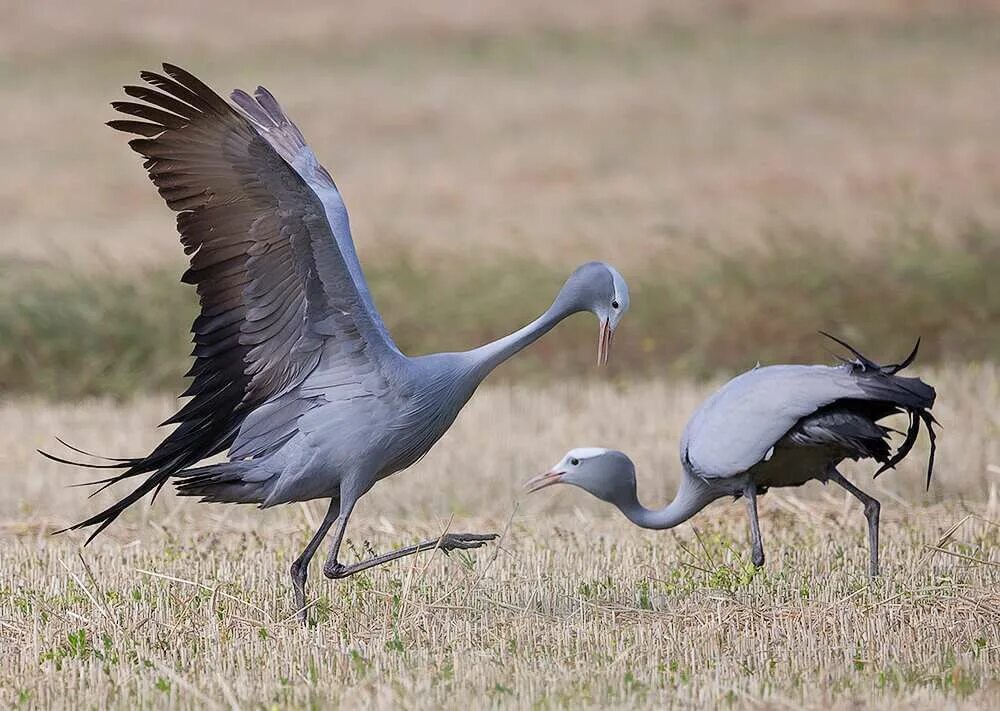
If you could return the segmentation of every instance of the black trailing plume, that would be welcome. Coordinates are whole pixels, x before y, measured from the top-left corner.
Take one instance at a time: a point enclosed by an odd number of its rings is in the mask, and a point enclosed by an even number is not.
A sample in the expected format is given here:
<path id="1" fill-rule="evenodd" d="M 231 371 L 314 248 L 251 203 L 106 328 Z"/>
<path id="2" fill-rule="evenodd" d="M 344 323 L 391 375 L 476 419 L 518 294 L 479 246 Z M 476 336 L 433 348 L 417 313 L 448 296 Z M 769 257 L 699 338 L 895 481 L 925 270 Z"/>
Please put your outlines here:
<path id="1" fill-rule="evenodd" d="M 824 331 L 818 332 L 847 349 L 855 358 L 851 360 L 836 356 L 842 361 L 851 365 L 858 375 L 864 376 L 862 387 L 876 391 L 891 403 L 909 416 L 909 424 L 903 441 L 892 456 L 878 469 L 873 478 L 896 466 L 909 454 L 915 444 L 922 422 L 928 434 L 930 449 L 927 471 L 926 488 L 930 487 L 936 451 L 936 434 L 932 425 L 939 425 L 929 410 L 933 404 L 935 396 L 934 389 L 916 378 L 896 377 L 898 373 L 913 363 L 918 353 L 920 342 L 919 337 L 912 350 L 900 363 L 880 365 L 865 356 L 848 343 Z"/>
<path id="2" fill-rule="evenodd" d="M 904 360 L 899 363 L 882 366 L 869 359 L 852 346 L 843 340 L 821 330 L 819 333 L 847 349 L 854 355 L 855 360 L 848 360 L 836 355 L 839 360 L 852 364 L 864 371 L 873 371 L 888 375 L 894 375 L 912 364 L 918 353 L 921 341 L 919 337 L 913 348 Z"/>
<path id="3" fill-rule="evenodd" d="M 252 377 L 245 372 L 252 346 L 241 342 L 239 324 L 245 320 L 247 304 L 243 289 L 248 279 L 245 239 L 256 214 L 273 210 L 273 205 L 258 205 L 267 191 L 256 192 L 257 204 L 244 195 L 240 182 L 252 173 L 252 167 L 245 163 L 252 152 L 269 150 L 245 119 L 205 84 L 181 68 L 164 63 L 163 73 L 141 72 L 147 86 L 125 86 L 125 94 L 136 101 L 116 101 L 111 106 L 123 117 L 108 123 L 111 128 L 140 136 L 128 144 L 145 159 L 144 167 L 170 208 L 178 212 L 178 230 L 192 265 L 181 281 L 196 284 L 202 312 L 193 325 L 195 363 L 188 375 L 193 379 L 184 394 L 193 398 L 167 421 L 179 426 L 146 456 L 127 459 L 102 458 L 104 463 L 85 463 L 42 451 L 43 455 L 57 462 L 90 468 L 120 470 L 116 475 L 87 483 L 99 486 L 94 494 L 117 482 L 145 475 L 145 479 L 127 497 L 71 528 L 96 527 L 87 540 L 88 544 L 129 506 L 151 492 L 154 498 L 171 476 L 201 460 L 228 449 L 246 415 L 263 397 L 252 391 Z M 237 158 L 218 154 L 224 144 Z M 87 454 L 61 441 L 69 450 Z"/>

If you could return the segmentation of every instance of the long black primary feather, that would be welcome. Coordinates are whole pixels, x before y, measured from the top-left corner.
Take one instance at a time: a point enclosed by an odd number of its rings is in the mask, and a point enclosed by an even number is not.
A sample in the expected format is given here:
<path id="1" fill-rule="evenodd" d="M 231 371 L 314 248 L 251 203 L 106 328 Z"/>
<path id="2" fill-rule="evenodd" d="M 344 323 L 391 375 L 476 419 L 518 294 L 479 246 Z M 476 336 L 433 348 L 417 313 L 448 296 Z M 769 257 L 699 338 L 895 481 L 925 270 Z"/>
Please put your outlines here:
<path id="1" fill-rule="evenodd" d="M 857 358 L 856 364 L 860 365 L 864 369 L 877 371 L 881 369 L 879 365 L 862 354 L 856 349 L 845 341 L 839 338 L 834 336 L 827 332 L 820 330 L 820 334 L 832 340 L 848 350 Z"/>
<path id="2" fill-rule="evenodd" d="M 915 444 L 922 423 L 928 434 L 930 445 L 926 485 L 929 490 L 936 452 L 936 433 L 933 425 L 940 425 L 928 409 L 933 405 L 935 394 L 933 388 L 917 378 L 894 377 L 914 362 L 919 351 L 921 339 L 917 339 L 910 353 L 901 362 L 883 366 L 876 363 L 862 354 L 847 342 L 824 331 L 819 331 L 820 334 L 832 340 L 848 350 L 857 359 L 851 362 L 837 355 L 838 360 L 860 367 L 865 376 L 869 387 L 876 391 L 884 391 L 887 397 L 908 414 L 910 421 L 903 441 L 892 456 L 876 471 L 873 478 L 896 466 L 909 454 Z"/>

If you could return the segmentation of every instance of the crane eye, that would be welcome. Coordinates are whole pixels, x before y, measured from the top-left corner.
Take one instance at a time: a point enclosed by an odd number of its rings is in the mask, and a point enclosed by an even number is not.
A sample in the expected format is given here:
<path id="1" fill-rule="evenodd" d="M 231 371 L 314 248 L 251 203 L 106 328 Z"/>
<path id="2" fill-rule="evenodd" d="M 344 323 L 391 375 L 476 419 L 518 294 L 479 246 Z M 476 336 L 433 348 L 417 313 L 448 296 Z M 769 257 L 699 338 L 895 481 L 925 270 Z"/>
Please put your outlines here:
<path id="1" fill-rule="evenodd" d="M 618 309 L 619 307 L 619 303 L 617 300 L 613 300 L 611 303 L 612 308 L 614 309 Z"/>
<path id="2" fill-rule="evenodd" d="M 571 458 L 569 462 L 571 466 L 578 466 L 580 462 L 579 463 L 579 459 L 575 458 Z"/>

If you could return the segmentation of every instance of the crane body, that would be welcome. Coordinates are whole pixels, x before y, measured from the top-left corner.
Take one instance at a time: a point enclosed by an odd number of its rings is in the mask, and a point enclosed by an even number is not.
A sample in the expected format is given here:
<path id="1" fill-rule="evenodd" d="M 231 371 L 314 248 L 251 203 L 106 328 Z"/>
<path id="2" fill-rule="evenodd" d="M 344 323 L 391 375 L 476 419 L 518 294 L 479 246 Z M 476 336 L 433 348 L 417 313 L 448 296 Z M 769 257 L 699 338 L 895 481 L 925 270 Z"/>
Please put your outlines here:
<path id="1" fill-rule="evenodd" d="M 191 265 L 181 280 L 197 287 L 201 310 L 192 327 L 195 347 L 186 404 L 164 424 L 178 425 L 150 454 L 93 466 L 45 454 L 56 461 L 124 471 L 95 483 L 104 487 L 135 477 L 144 477 L 137 487 L 116 503 L 70 528 L 95 527 L 88 542 L 133 504 L 172 481 L 180 494 L 212 502 L 257 504 L 262 507 L 321 498 L 331 500 L 325 519 L 291 569 L 296 611 L 306 621 L 305 584 L 309 562 L 335 522 L 334 541 L 323 572 L 336 579 L 421 550 L 476 548 L 496 534 L 450 534 L 347 566 L 336 559 L 347 523 L 358 500 L 378 481 L 415 463 L 441 438 L 487 374 L 571 315 L 586 311 L 599 317 L 598 364 L 606 363 L 614 331 L 628 307 L 628 287 L 619 273 L 604 262 L 586 262 L 572 273 L 549 308 L 534 321 L 500 340 L 468 351 L 409 357 L 398 349 L 376 308 L 353 244 L 348 215 L 338 187 L 270 92 L 259 86 L 252 96 L 237 89 L 230 104 L 189 72 L 166 63 L 162 72 L 141 72 L 144 83 L 123 89 L 132 100 L 111 104 L 124 117 L 108 123 L 111 127 L 137 136 L 128 145 L 145 158 L 144 166 L 167 205 L 177 213 L 177 230 Z M 224 452 L 228 461 L 201 466 L 200 461 Z"/>
<path id="2" fill-rule="evenodd" d="M 527 485 L 533 492 L 555 484 L 573 484 L 619 508 L 630 521 L 643 528 L 670 529 L 688 520 L 713 501 L 730 496 L 746 500 L 750 525 L 752 562 L 759 567 L 765 563 L 757 510 L 757 497 L 776 487 L 798 487 L 810 481 L 836 482 L 862 503 L 868 523 L 870 551 L 869 572 L 873 577 L 879 574 L 878 542 L 880 503 L 847 480 L 836 467 L 845 459 L 872 459 L 882 464 L 875 477 L 907 457 L 923 424 L 932 442 L 926 480 L 929 488 L 933 468 L 935 436 L 931 411 L 936 395 L 934 389 L 919 379 L 897 375 L 914 360 L 919 344 L 902 363 L 881 367 L 838 339 L 833 339 L 853 352 L 854 358 L 838 366 L 779 365 L 755 368 L 729 381 L 702 404 L 688 422 L 680 442 L 682 479 L 675 499 L 660 510 L 649 509 L 638 503 L 634 463 L 621 451 L 592 447 L 573 449 L 549 471 L 530 480 Z M 890 440 L 892 430 L 878 422 L 892 414 L 907 414 L 910 423 L 903 442 L 893 453 Z"/>

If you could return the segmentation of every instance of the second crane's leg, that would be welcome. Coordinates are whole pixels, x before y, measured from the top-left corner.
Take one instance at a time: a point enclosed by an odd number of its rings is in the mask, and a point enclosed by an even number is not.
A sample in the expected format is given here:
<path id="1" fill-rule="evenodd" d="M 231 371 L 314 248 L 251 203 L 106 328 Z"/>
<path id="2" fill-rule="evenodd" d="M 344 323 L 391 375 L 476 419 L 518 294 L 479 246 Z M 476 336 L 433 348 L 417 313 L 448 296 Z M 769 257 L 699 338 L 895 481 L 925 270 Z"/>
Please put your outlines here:
<path id="1" fill-rule="evenodd" d="M 332 579 L 340 579 L 394 560 L 425 551 L 439 549 L 446 553 L 459 549 L 469 549 L 481 547 L 487 542 L 498 538 L 498 534 L 471 534 L 467 533 L 449 534 L 406 547 L 349 565 L 344 565 L 338 562 L 337 558 L 344 535 L 348 518 L 353 508 L 352 504 L 344 509 L 342 509 L 335 534 L 332 548 L 323 570 L 326 577 Z"/>
<path id="2" fill-rule="evenodd" d="M 303 552 L 293 563 L 290 570 L 293 586 L 294 602 L 297 616 L 303 624 L 307 624 L 307 617 L 305 595 L 305 587 L 310 561 L 338 515 L 340 508 L 338 499 L 333 498 L 323 521 Z"/>
<path id="3" fill-rule="evenodd" d="M 744 496 L 747 502 L 750 525 L 752 552 L 752 559 L 753 565 L 759 568 L 763 566 L 765 561 L 761 534 L 759 525 L 756 501 L 757 490 L 755 486 L 751 483 L 744 492 Z"/>
<path id="4" fill-rule="evenodd" d="M 879 528 L 880 502 L 858 488 L 837 471 L 833 469 L 828 479 L 839 484 L 861 502 L 864 506 L 864 511 L 868 524 L 870 552 L 870 564 L 869 573 L 871 577 L 877 577 L 879 573 Z"/>

